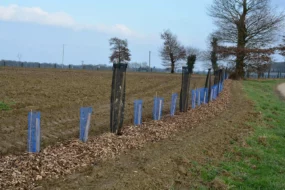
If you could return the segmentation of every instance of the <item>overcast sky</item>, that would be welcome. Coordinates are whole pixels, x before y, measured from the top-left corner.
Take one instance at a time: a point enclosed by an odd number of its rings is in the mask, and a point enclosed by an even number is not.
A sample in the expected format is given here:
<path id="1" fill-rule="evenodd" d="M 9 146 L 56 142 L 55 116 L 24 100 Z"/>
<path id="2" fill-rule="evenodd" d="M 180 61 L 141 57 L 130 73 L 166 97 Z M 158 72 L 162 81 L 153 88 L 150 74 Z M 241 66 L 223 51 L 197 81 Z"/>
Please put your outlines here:
<path id="1" fill-rule="evenodd" d="M 23 61 L 51 62 L 61 63 L 62 57 L 62 46 L 66 43 L 64 64 L 81 64 L 82 61 L 87 64 L 110 64 L 108 58 L 110 54 L 108 39 L 115 36 L 128 39 L 129 45 L 132 55 L 132 61 L 141 62 L 148 61 L 148 52 L 152 51 L 152 66 L 161 67 L 161 61 L 158 51 L 162 44 L 159 34 L 165 29 L 169 29 L 178 36 L 178 39 L 186 46 L 193 46 L 202 49 L 207 47 L 206 41 L 207 37 L 214 29 L 211 18 L 207 14 L 207 7 L 211 4 L 212 0 L 147 0 L 140 1 L 128 0 L 80 0 L 21 0 L 5 0 L 0 2 L 0 59 L 4 59 L 17 60 L 17 54 L 20 53 Z M 285 9 L 285 0 L 273 0 L 272 4 L 276 6 L 280 9 Z"/>

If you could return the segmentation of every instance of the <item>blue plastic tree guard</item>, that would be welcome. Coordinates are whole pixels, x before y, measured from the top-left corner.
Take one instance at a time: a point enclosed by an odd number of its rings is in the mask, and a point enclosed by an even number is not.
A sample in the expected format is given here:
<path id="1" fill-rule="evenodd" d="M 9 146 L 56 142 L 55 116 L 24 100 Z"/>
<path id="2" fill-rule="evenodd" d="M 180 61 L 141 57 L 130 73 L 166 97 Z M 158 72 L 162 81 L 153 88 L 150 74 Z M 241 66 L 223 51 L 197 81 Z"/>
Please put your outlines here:
<path id="1" fill-rule="evenodd" d="M 40 123 L 41 115 L 40 117 L 40 112 L 34 112 L 32 111 L 28 113 L 28 148 L 28 152 L 32 153 L 36 153 L 40 152 L 40 144 L 41 134 Z"/>
<path id="2" fill-rule="evenodd" d="M 208 99 L 207 101 L 208 97 L 208 88 L 204 88 L 203 99 L 203 103 L 206 104 L 208 103 Z"/>
<path id="3" fill-rule="evenodd" d="M 143 103 L 143 101 L 141 100 L 135 100 L 134 103 L 134 125 L 137 126 L 142 124 L 142 113 L 143 107 L 142 109 Z"/>
<path id="4" fill-rule="evenodd" d="M 159 120 L 161 119 L 163 110 L 164 98 L 155 97 L 154 100 L 153 115 L 153 119 L 155 120 Z"/>
<path id="5" fill-rule="evenodd" d="M 192 90 L 192 94 L 191 92 L 192 95 L 192 99 L 191 97 L 192 103 L 192 109 L 195 109 L 196 107 L 196 90 Z"/>
<path id="6" fill-rule="evenodd" d="M 218 96 L 221 91 L 222 87 L 221 86 L 222 82 L 219 82 L 218 85 L 218 90 L 217 88 L 218 92 Z"/>
<path id="7" fill-rule="evenodd" d="M 200 106 L 200 89 L 196 89 L 196 96 L 195 94 L 196 99 L 195 100 L 196 106 Z"/>
<path id="8" fill-rule="evenodd" d="M 215 86 L 212 86 L 212 88 L 211 93 L 212 91 L 211 97 L 211 101 L 213 101 L 215 97 Z"/>
<path id="9" fill-rule="evenodd" d="M 200 105 L 203 104 L 204 104 L 205 88 L 201 88 L 199 89 L 200 93 Z"/>
<path id="10" fill-rule="evenodd" d="M 91 115 L 93 110 L 92 107 L 83 107 L 81 108 L 80 109 L 80 132 L 79 139 L 83 142 L 87 142 L 88 138 L 88 135 L 90 127 L 91 119 Z"/>
<path id="11" fill-rule="evenodd" d="M 213 99 L 216 100 L 218 96 L 219 92 L 220 85 L 216 85 L 215 84 L 214 89 Z"/>
<path id="12" fill-rule="evenodd" d="M 178 97 L 178 95 L 179 94 L 175 93 L 173 94 L 172 95 L 171 101 L 170 114 L 172 116 L 174 116 L 176 111 L 176 105 Z"/>

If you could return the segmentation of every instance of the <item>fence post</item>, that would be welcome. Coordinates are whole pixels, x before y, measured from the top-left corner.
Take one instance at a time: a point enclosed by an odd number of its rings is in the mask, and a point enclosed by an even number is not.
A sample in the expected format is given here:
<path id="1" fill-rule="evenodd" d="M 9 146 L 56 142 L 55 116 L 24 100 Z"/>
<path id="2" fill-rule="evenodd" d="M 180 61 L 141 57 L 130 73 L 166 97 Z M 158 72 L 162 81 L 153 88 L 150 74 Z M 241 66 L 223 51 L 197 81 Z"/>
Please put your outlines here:
<path id="1" fill-rule="evenodd" d="M 118 135 L 122 134 L 121 133 L 121 129 L 123 125 L 124 116 L 125 98 L 126 78 L 126 74 L 127 64 L 113 64 L 113 72 L 112 83 L 110 107 L 111 107 L 110 114 L 110 129 L 112 133 L 116 133 Z"/>
<path id="2" fill-rule="evenodd" d="M 28 152 L 32 153 L 36 153 L 40 152 L 40 140 L 41 136 L 40 121 L 40 112 L 36 112 L 31 111 L 28 115 Z"/>
<path id="3" fill-rule="evenodd" d="M 218 83 L 219 79 L 219 70 L 214 70 L 214 85 Z"/>
<path id="4" fill-rule="evenodd" d="M 176 104 L 178 96 L 178 95 L 179 94 L 176 93 L 172 94 L 171 103 L 170 111 L 170 115 L 173 116 L 175 115 L 176 108 Z"/>
<path id="5" fill-rule="evenodd" d="M 208 93 L 207 102 L 209 103 L 211 99 L 211 93 L 212 89 L 211 80 L 211 68 L 209 68 L 208 71 L 207 78 L 206 79 L 205 88 L 208 88 Z"/>
<path id="6" fill-rule="evenodd" d="M 80 110 L 80 130 L 79 139 L 83 142 L 87 142 L 88 138 L 88 137 L 90 126 L 91 121 L 92 107 L 82 107 Z"/>
<path id="7" fill-rule="evenodd" d="M 135 100 L 134 103 L 134 125 L 137 126 L 142 124 L 142 109 L 143 101 L 141 100 Z"/>
<path id="8" fill-rule="evenodd" d="M 180 108 L 180 112 L 187 112 L 189 104 L 189 96 L 190 80 L 190 73 L 188 67 L 182 67 L 182 81 L 181 85 L 180 100 L 180 104 L 179 102 Z"/>

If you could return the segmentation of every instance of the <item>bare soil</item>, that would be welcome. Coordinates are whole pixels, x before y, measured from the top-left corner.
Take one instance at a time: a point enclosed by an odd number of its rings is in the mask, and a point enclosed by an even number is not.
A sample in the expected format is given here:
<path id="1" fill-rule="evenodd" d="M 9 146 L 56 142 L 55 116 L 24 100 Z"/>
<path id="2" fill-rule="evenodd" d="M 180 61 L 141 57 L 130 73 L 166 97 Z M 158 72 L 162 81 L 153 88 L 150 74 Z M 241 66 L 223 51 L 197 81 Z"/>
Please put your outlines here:
<path id="1" fill-rule="evenodd" d="M 200 119 L 199 122 L 192 124 L 182 130 L 176 132 L 166 139 L 156 142 L 148 142 L 142 149 L 127 151 L 114 159 L 95 163 L 87 169 L 73 173 L 57 180 L 46 180 L 39 183 L 37 189 L 196 189 L 202 186 L 215 189 L 227 189 L 228 187 L 223 182 L 218 179 L 208 182 L 203 181 L 198 173 L 200 172 L 196 165 L 216 165 L 225 158 L 225 153 L 234 151 L 232 142 L 238 143 L 243 146 L 246 146 L 245 137 L 253 130 L 245 123 L 256 118 L 256 114 L 253 110 L 252 104 L 244 95 L 241 82 L 232 82 L 231 91 L 230 102 L 222 112 L 211 118 L 208 117 Z M 178 115 L 178 119 L 186 119 L 183 125 L 187 125 L 187 118 Z M 198 170 L 193 173 L 193 169 Z"/>
<path id="2" fill-rule="evenodd" d="M 109 131 L 109 119 L 111 86 L 112 72 L 96 71 L 41 69 L 1 68 L 0 71 L 0 101 L 10 105 L 11 110 L 7 111 L 0 111 L 0 155 L 5 155 L 9 153 L 16 154 L 20 154 L 26 150 L 27 138 L 27 116 L 29 111 L 36 110 L 41 112 L 42 145 L 40 146 L 43 148 L 56 143 L 65 141 L 74 138 L 78 138 L 79 130 L 79 109 L 83 106 L 92 106 L 94 111 L 92 118 L 90 136 L 94 136 Z M 144 73 L 127 73 L 127 79 L 126 100 L 125 125 L 131 124 L 133 117 L 133 101 L 137 99 L 143 99 L 144 103 L 143 122 L 151 120 L 153 97 L 157 95 L 165 98 L 164 114 L 169 113 L 171 93 L 180 92 L 181 82 L 181 77 L 178 73 L 174 75 L 168 74 Z M 192 76 L 191 88 L 202 87 L 205 82 L 205 77 L 197 76 Z"/>

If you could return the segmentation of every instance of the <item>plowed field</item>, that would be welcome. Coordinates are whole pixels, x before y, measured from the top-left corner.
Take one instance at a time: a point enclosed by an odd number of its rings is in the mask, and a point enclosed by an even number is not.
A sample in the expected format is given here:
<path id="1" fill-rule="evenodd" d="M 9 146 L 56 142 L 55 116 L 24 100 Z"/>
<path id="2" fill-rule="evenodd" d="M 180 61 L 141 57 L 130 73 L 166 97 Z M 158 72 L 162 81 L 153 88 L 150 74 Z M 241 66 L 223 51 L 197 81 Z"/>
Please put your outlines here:
<path id="1" fill-rule="evenodd" d="M 29 111 L 36 110 L 41 112 L 42 146 L 43 147 L 72 138 L 78 138 L 79 128 L 79 111 L 81 106 L 92 106 L 94 111 L 92 118 L 90 135 L 97 135 L 109 131 L 110 100 L 112 73 L 107 71 L 82 71 L 43 69 L 0 68 L 0 102 L 10 105 L 10 110 L 6 111 L 0 111 L 0 154 L 14 153 L 15 154 L 20 153 L 26 149 L 27 137 L 27 115 Z M 144 100 L 143 121 L 147 121 L 151 119 L 152 108 L 153 104 L 153 98 L 157 95 L 165 98 L 164 114 L 168 114 L 170 105 L 171 94 L 175 92 L 179 93 L 181 85 L 181 74 L 176 74 L 138 73 L 127 73 L 125 125 L 130 124 L 133 118 L 133 100 L 140 99 Z M 193 76 L 191 82 L 191 88 L 202 87 L 205 81 L 205 77 L 201 76 Z"/>

